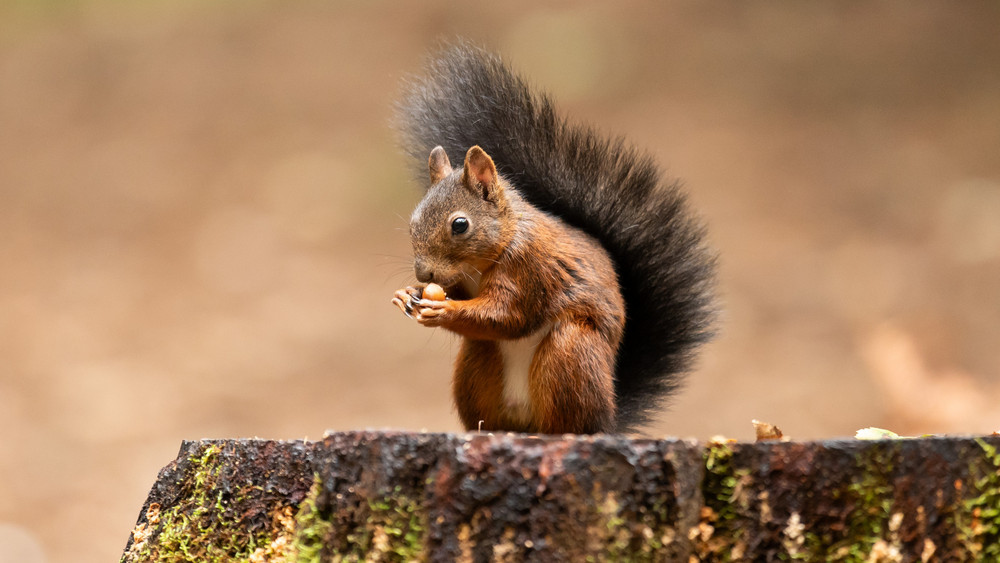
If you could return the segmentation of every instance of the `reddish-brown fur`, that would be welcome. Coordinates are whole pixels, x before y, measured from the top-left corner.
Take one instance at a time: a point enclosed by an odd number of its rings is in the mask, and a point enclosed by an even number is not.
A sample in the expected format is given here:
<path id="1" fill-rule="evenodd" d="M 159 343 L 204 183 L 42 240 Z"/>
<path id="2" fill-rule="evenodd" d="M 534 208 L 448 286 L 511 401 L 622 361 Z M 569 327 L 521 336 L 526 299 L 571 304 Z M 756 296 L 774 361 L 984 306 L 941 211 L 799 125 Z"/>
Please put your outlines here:
<path id="1" fill-rule="evenodd" d="M 467 297 L 434 302 L 420 299 L 420 285 L 397 291 L 394 303 L 425 326 L 440 326 L 464 337 L 455 368 L 453 391 L 460 418 L 467 429 L 499 430 L 548 433 L 612 431 L 615 427 L 614 366 L 624 327 L 624 306 L 611 258 L 592 237 L 531 206 L 498 174 L 491 158 L 477 146 L 468 151 L 462 170 L 453 171 L 442 149 L 433 150 L 428 165 L 433 185 L 410 223 L 419 278 L 445 286 L 449 297 Z M 497 341 L 516 340 L 551 326 L 550 332 L 540 341 L 529 367 L 530 416 L 525 421 L 505 401 L 503 356 Z M 455 236 L 450 225 L 457 213 L 471 221 L 470 233 Z"/>

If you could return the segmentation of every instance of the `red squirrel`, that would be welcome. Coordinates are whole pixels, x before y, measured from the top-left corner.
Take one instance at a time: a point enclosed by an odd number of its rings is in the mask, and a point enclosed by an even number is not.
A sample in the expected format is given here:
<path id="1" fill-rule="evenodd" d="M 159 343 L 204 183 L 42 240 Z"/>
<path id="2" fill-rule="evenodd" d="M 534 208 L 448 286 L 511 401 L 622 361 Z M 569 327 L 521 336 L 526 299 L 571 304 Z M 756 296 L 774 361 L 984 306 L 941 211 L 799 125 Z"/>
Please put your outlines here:
<path id="1" fill-rule="evenodd" d="M 463 425 L 470 430 L 557 433 L 627 432 L 646 422 L 660 400 L 676 389 L 696 347 L 712 336 L 714 260 L 706 248 L 702 227 L 691 215 L 676 183 L 663 183 L 651 159 L 618 139 L 609 141 L 592 130 L 557 118 L 550 98 L 534 92 L 496 56 L 466 42 L 452 46 L 431 61 L 426 77 L 411 81 L 397 114 L 408 152 L 425 163 L 430 186 L 409 220 L 417 283 L 395 292 L 393 303 L 423 326 L 444 328 L 463 337 L 453 376 L 453 397 Z M 422 291 L 430 282 L 445 288 L 446 299 L 425 299 Z M 453 168 L 449 156 L 465 156 L 461 167 Z"/>

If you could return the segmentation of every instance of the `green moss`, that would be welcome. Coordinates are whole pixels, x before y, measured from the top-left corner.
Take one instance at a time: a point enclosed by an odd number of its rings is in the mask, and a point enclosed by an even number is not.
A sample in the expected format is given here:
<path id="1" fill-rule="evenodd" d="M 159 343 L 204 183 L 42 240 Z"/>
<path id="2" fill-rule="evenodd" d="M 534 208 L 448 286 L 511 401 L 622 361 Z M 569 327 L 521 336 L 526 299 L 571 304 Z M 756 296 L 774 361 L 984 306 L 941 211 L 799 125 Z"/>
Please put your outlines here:
<path id="1" fill-rule="evenodd" d="M 218 481 L 222 469 L 220 447 L 208 444 L 189 460 L 187 469 L 180 483 L 180 499 L 176 505 L 161 509 L 157 506 L 151 507 L 145 522 L 136 528 L 133 545 L 122 559 L 122 563 L 154 561 L 170 563 L 194 562 L 205 563 L 254 562 L 262 561 L 316 563 L 333 557 L 339 561 L 360 561 L 374 559 L 385 561 L 408 561 L 423 558 L 427 521 L 420 504 L 404 495 L 399 487 L 362 505 L 361 512 L 355 514 L 363 521 L 338 535 L 333 515 L 325 513 L 319 500 L 323 490 L 319 476 L 315 475 L 310 491 L 298 506 L 268 506 L 271 522 L 270 529 L 251 531 L 241 519 L 248 503 L 259 502 L 260 487 L 250 485 L 230 493 L 220 489 Z M 329 552 L 338 549 L 336 556 Z"/>
<path id="2" fill-rule="evenodd" d="M 396 486 L 391 493 L 368 501 L 368 516 L 364 523 L 347 536 L 350 555 L 368 559 L 409 561 L 422 558 L 424 553 L 426 531 L 428 527 L 425 513 L 418 502 L 402 494 L 401 488 Z"/>
<path id="3" fill-rule="evenodd" d="M 738 514 L 734 503 L 736 490 L 740 477 L 734 469 L 732 464 L 733 452 L 728 443 L 722 442 L 711 442 L 706 450 L 704 458 L 705 462 L 705 476 L 702 487 L 706 506 L 713 510 L 715 522 L 722 523 L 734 520 Z"/>
<path id="4" fill-rule="evenodd" d="M 703 455 L 704 473 L 702 484 L 702 493 L 705 505 L 702 509 L 700 520 L 696 528 L 691 533 L 697 554 L 702 560 L 723 561 L 732 561 L 741 560 L 745 548 L 742 510 L 745 514 L 750 505 L 745 493 L 741 493 L 743 487 L 749 480 L 749 470 L 745 468 L 736 468 L 733 461 L 733 452 L 730 441 L 714 440 L 708 443 Z"/>
<path id="5" fill-rule="evenodd" d="M 969 494 L 976 495 L 963 501 L 955 515 L 956 523 L 962 543 L 970 556 L 978 561 L 1000 561 L 1000 454 L 995 447 L 978 438 L 976 442 L 984 452 L 984 463 L 974 465 L 970 471 L 972 486 Z"/>
<path id="6" fill-rule="evenodd" d="M 408 561 L 423 559 L 427 526 L 424 513 L 419 503 L 402 494 L 400 487 L 395 487 L 392 492 L 370 500 L 366 503 L 367 513 L 364 522 L 346 534 L 346 545 L 337 551 L 335 561 L 363 561 L 370 560 L 393 561 Z M 287 560 L 302 563 L 318 563 L 330 557 L 328 550 L 336 544 L 337 529 L 330 515 L 323 514 L 317 501 L 323 489 L 318 474 L 308 495 L 301 503 L 295 517 L 295 535 Z"/>
<path id="7" fill-rule="evenodd" d="M 194 562 L 216 563 L 236 561 L 249 561 L 252 554 L 261 546 L 271 542 L 266 533 L 255 535 L 240 526 L 239 517 L 229 509 L 234 505 L 238 505 L 244 500 L 241 493 L 228 497 L 215 487 L 221 468 L 219 460 L 220 448 L 214 444 L 202 448 L 199 456 L 191 458 L 187 474 L 181 487 L 181 500 L 178 504 L 160 511 L 153 506 L 147 516 L 147 525 L 151 532 L 146 541 L 136 543 L 122 558 L 122 562 L 143 561 L 158 561 L 169 563 Z"/>
<path id="8" fill-rule="evenodd" d="M 889 526 L 894 500 L 893 488 L 890 482 L 891 473 L 894 469 L 895 451 L 887 446 L 886 448 L 873 448 L 867 449 L 870 455 L 860 458 L 858 465 L 859 478 L 848 487 L 848 497 L 854 500 L 855 509 L 849 514 L 847 540 L 850 544 L 843 558 L 833 559 L 848 562 L 863 561 L 867 560 L 875 544 L 881 539 L 888 539 Z"/>
<path id="9" fill-rule="evenodd" d="M 589 495 L 586 531 L 580 536 L 586 538 L 586 548 L 589 552 L 584 561 L 625 561 L 632 562 L 663 561 L 666 547 L 674 541 L 677 535 L 667 505 L 670 496 L 665 491 L 661 497 L 647 498 L 644 503 L 637 506 L 631 503 L 622 503 L 617 491 L 605 491 L 600 483 L 595 483 Z"/>
<path id="10" fill-rule="evenodd" d="M 597 487 L 594 492 L 594 497 L 604 497 L 596 501 L 599 526 L 604 528 L 595 531 L 605 547 L 601 561 L 620 561 L 625 560 L 631 555 L 630 544 L 631 534 L 621 513 L 621 504 L 614 491 L 602 492 L 601 488 Z"/>
<path id="11" fill-rule="evenodd" d="M 900 544 L 896 532 L 903 515 L 896 515 L 895 523 L 893 519 L 894 491 L 891 478 L 895 465 L 897 450 L 888 446 L 884 448 L 866 448 L 856 459 L 855 478 L 844 489 L 831 492 L 832 501 L 846 508 L 845 521 L 846 529 L 838 531 L 829 528 L 819 529 L 802 529 L 800 549 L 789 553 L 791 559 L 811 561 L 817 560 L 847 563 L 868 562 L 877 548 Z"/>
<path id="12" fill-rule="evenodd" d="M 317 503 L 317 499 L 322 489 L 322 485 L 319 475 L 315 473 L 313 484 L 307 496 L 300 505 L 294 519 L 296 532 L 291 554 L 295 561 L 302 563 L 320 563 L 324 544 L 329 541 L 333 531 L 333 524 L 320 513 Z"/>

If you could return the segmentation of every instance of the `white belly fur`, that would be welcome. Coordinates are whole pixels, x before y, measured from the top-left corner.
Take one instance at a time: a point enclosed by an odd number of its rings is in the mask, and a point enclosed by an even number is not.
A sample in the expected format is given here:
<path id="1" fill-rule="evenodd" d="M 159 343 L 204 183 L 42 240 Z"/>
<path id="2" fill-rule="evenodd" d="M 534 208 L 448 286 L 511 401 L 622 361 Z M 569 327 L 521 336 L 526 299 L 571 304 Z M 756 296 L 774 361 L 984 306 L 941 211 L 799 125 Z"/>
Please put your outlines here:
<path id="1" fill-rule="evenodd" d="M 497 342 L 503 359 L 504 380 L 503 399 L 511 415 L 525 421 L 530 420 L 531 408 L 531 399 L 529 381 L 531 364 L 537 349 L 542 340 L 550 333 L 552 326 L 548 325 L 528 336 L 517 340 L 503 340 Z"/>

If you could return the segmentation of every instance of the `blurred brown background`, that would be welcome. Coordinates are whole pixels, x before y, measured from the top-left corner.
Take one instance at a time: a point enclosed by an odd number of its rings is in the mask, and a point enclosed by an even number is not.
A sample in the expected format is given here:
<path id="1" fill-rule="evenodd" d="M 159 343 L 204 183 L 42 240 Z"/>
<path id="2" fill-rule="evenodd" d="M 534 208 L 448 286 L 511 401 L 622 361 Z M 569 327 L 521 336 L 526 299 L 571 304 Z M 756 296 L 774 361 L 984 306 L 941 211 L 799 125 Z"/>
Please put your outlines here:
<path id="1" fill-rule="evenodd" d="M 670 173 L 683 178 L 720 254 L 724 323 L 686 387 L 647 435 L 752 437 L 751 418 L 771 421 L 796 438 L 842 437 L 871 424 L 904 433 L 989 432 L 1000 428 L 1000 14 L 997 3 L 648 4 L 625 2 L 538 6 L 528 1 L 473 7 L 434 2 L 13 2 L 0 8 L 0 561 L 109 561 L 117 559 L 159 468 L 173 459 L 181 440 L 208 437 L 320 438 L 325 430 L 381 427 L 458 431 L 447 383 L 456 339 L 410 323 L 388 304 L 392 291 L 411 279 L 406 218 L 419 196 L 387 124 L 401 75 L 418 70 L 425 55 L 440 39 L 463 35 L 496 49 L 558 98 L 563 111 L 650 149 Z"/>

